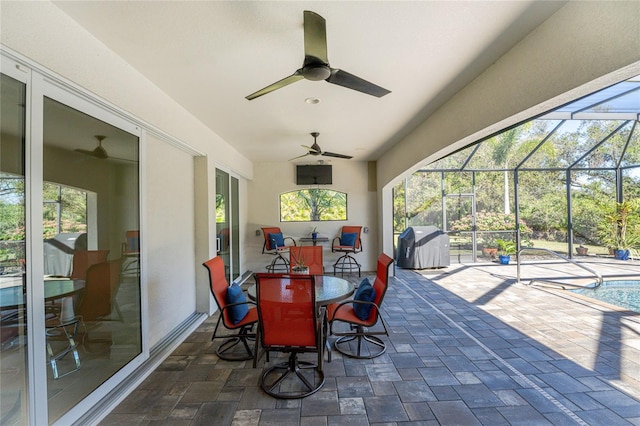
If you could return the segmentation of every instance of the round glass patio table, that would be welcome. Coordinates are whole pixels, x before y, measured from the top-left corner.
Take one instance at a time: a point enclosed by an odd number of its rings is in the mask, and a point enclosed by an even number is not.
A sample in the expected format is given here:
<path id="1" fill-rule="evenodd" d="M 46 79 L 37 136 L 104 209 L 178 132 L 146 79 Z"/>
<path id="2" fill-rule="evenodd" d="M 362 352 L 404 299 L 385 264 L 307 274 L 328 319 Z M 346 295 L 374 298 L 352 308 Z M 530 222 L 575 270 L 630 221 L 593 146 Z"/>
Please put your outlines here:
<path id="1" fill-rule="evenodd" d="M 85 288 L 85 281 L 76 279 L 67 279 L 45 278 L 44 285 L 44 295 L 46 301 L 58 299 L 70 296 L 81 291 Z M 25 295 L 23 292 L 22 279 L 20 276 L 7 285 L 0 285 L 0 308 L 14 308 L 25 304 Z"/>
<path id="2" fill-rule="evenodd" d="M 355 289 L 354 285 L 345 279 L 333 276 L 323 275 L 315 275 L 315 286 L 316 304 L 320 306 L 325 306 L 340 301 L 349 297 L 353 294 Z M 254 284 L 248 288 L 247 292 L 250 299 L 256 301 L 256 285 Z"/>

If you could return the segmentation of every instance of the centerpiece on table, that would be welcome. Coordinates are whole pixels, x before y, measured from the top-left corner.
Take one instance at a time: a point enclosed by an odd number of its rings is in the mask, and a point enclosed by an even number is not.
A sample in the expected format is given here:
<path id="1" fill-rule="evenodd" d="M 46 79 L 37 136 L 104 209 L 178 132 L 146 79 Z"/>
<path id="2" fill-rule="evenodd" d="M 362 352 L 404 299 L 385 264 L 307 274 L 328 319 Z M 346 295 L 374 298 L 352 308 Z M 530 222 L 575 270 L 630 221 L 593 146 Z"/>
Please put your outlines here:
<path id="1" fill-rule="evenodd" d="M 309 266 L 306 266 L 304 256 L 302 250 L 297 251 L 297 256 L 296 254 L 296 250 L 292 250 L 291 253 L 292 261 L 294 264 L 291 269 L 292 273 L 297 274 L 304 274 L 309 275 Z"/>

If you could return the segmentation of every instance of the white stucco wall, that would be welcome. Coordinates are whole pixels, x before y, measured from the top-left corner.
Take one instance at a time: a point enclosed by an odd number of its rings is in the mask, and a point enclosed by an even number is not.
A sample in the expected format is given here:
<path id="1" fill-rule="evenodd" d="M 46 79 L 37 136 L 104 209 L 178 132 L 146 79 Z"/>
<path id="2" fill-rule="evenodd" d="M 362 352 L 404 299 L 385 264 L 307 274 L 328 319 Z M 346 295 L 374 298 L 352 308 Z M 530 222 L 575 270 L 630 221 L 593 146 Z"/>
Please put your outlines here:
<path id="1" fill-rule="evenodd" d="M 337 160 L 332 162 L 333 178 L 333 185 L 324 185 L 320 187 L 347 193 L 347 221 L 297 222 L 280 222 L 279 201 L 279 194 L 295 190 L 307 188 L 295 184 L 295 164 L 290 162 L 255 163 L 254 168 L 254 179 L 248 183 L 248 200 L 249 204 L 247 228 L 245 234 L 245 252 L 248 267 L 254 271 L 264 271 L 265 266 L 272 260 L 273 256 L 261 254 L 264 238 L 262 234 L 256 235 L 256 231 L 265 226 L 279 226 L 285 235 L 294 237 L 296 241 L 301 237 L 308 236 L 315 225 L 321 236 L 326 236 L 331 240 L 338 235 L 343 225 L 359 225 L 369 228 L 369 233 L 362 235 L 363 252 L 356 255 L 356 259 L 362 264 L 363 271 L 375 271 L 375 261 L 378 255 L 376 227 L 377 220 L 376 201 L 376 193 L 368 189 L 368 163 L 349 160 Z M 331 253 L 331 241 L 323 244 L 324 248 L 323 254 L 325 269 L 333 274 L 332 265 L 338 257 L 337 253 Z"/>
<path id="2" fill-rule="evenodd" d="M 195 255 L 194 162 L 192 156 L 153 137 L 149 137 L 147 149 L 148 164 L 146 201 L 148 213 L 146 222 L 147 236 L 145 241 L 148 247 L 145 251 L 147 263 L 146 272 L 148 295 L 149 317 L 152 321 L 149 325 L 149 339 L 151 346 L 160 340 L 183 320 L 193 313 L 196 305 L 195 270 Z"/>

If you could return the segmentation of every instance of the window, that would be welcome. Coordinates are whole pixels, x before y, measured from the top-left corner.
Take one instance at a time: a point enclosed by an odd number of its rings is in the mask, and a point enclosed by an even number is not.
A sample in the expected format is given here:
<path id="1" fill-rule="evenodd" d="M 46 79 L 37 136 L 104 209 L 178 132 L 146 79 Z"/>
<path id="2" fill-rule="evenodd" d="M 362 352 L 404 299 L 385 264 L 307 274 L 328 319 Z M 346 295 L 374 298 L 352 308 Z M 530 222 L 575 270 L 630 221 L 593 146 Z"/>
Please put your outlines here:
<path id="1" fill-rule="evenodd" d="M 78 233 L 87 232 L 86 220 L 87 208 L 87 193 L 70 187 L 45 182 L 43 185 L 43 194 L 44 204 L 43 209 L 44 231 L 44 238 L 52 238 L 61 233 Z"/>
<path id="2" fill-rule="evenodd" d="M 280 195 L 280 221 L 285 222 L 312 221 L 328 221 L 347 220 L 347 193 L 330 190 L 313 188 L 288 192 Z"/>

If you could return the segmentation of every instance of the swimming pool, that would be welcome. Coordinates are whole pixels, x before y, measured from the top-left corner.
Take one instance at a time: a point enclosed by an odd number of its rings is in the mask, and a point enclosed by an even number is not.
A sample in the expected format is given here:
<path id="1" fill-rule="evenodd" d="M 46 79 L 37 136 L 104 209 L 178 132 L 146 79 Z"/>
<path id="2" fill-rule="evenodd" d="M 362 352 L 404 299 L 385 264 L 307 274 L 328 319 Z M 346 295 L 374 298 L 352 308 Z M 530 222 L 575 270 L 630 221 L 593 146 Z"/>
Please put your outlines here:
<path id="1" fill-rule="evenodd" d="M 601 301 L 626 309 L 640 313 L 640 280 L 617 280 L 615 281 L 605 281 L 600 287 L 593 289 L 584 288 L 571 290 L 571 292 L 595 299 Z"/>

